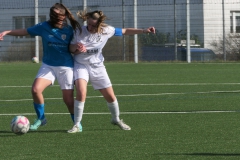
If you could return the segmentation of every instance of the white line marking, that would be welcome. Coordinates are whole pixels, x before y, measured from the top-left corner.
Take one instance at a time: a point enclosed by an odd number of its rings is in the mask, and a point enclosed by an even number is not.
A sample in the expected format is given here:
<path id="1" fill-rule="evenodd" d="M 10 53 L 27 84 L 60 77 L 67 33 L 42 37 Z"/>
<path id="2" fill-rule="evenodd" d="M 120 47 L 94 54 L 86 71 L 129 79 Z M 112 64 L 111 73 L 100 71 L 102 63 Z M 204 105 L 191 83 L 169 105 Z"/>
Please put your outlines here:
<path id="1" fill-rule="evenodd" d="M 132 85 L 132 86 L 145 85 L 149 86 L 150 85 L 240 85 L 240 83 L 161 83 L 159 84 L 113 84 L 113 86 L 125 86 L 123 85 L 127 86 Z"/>
<path id="2" fill-rule="evenodd" d="M 237 90 L 233 91 L 216 91 L 200 92 L 194 92 L 178 93 L 164 93 L 148 94 L 142 94 L 126 95 L 115 95 L 118 97 L 130 97 L 145 96 L 154 96 L 169 95 L 177 95 L 192 94 L 204 94 L 219 93 L 239 93 L 240 91 L 240 90 Z M 1 100 L 0 98 L 0 102 L 7 102 L 22 101 L 32 101 L 32 99 L 23 99 L 7 100 Z M 63 98 L 45 98 L 43 99 L 50 100 L 59 100 Z M 104 96 L 87 96 L 87 98 L 101 98 Z"/>
<path id="3" fill-rule="evenodd" d="M 185 86 L 192 85 L 240 85 L 240 83 L 160 83 L 158 84 L 113 84 L 113 86 L 146 86 L 144 85 L 149 86 L 153 86 L 164 85 L 162 86 L 167 85 L 167 86 L 174 85 L 187 85 Z M 0 88 L 29 88 L 33 86 L 31 86 L 0 86 Z M 59 87 L 59 85 L 53 85 L 50 87 Z M 87 85 L 90 86 L 92 85 Z"/>
<path id="4" fill-rule="evenodd" d="M 121 114 L 192 114 L 209 113 L 236 113 L 240 112 L 240 111 L 177 111 L 169 112 L 171 111 L 163 112 L 159 112 L 155 111 L 157 112 L 121 112 Z M 0 116 L 6 116 L 23 115 L 36 115 L 36 113 L 12 113 L 10 114 L 0 114 Z M 111 114 L 107 112 L 104 112 L 100 113 L 84 113 L 84 115 L 107 115 Z M 67 115 L 70 113 L 45 113 L 45 115 Z"/>

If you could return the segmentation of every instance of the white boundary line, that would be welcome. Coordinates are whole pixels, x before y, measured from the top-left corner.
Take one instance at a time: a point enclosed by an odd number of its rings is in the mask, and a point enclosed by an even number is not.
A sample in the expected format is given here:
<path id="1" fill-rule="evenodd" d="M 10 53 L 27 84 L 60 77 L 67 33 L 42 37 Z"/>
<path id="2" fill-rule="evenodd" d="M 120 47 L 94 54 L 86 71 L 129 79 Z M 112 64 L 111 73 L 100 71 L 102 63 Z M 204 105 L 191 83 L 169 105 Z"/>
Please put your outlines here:
<path id="1" fill-rule="evenodd" d="M 210 113 L 236 113 L 240 112 L 240 111 L 178 111 L 168 112 L 170 111 L 164 112 L 159 112 L 155 111 L 157 112 L 121 112 L 121 114 L 193 114 Z M 0 116 L 7 116 L 24 115 L 36 115 L 36 113 L 12 113 L 10 114 L 0 114 Z M 84 115 L 108 115 L 111 113 L 107 112 L 104 112 L 100 113 L 84 113 Z M 45 113 L 45 115 L 67 115 L 70 113 Z"/>
<path id="2" fill-rule="evenodd" d="M 194 85 L 192 86 L 197 85 L 240 85 L 240 83 L 159 83 L 155 84 L 113 84 L 113 86 L 157 86 L 161 85 L 159 86 L 164 85 L 162 86 L 166 85 L 168 86 L 175 85 L 187 85 L 185 86 Z M 29 88 L 33 86 L 31 86 L 0 86 L 0 88 Z M 50 87 L 59 87 L 59 85 L 53 85 Z M 90 86 L 92 85 L 87 85 Z"/>
<path id="3" fill-rule="evenodd" d="M 126 95 L 115 95 L 118 97 L 130 97 L 145 96 L 155 96 L 170 95 L 177 95 L 192 94 L 205 94 L 220 93 L 239 93 L 240 91 L 240 90 L 237 90 L 233 91 L 216 91 L 200 92 L 194 92 L 178 93 L 164 93 L 148 94 L 142 94 Z M 1 100 L 0 98 L 0 102 L 7 102 L 22 101 L 32 101 L 32 99 L 23 99 L 7 100 Z M 59 100 L 63 98 L 45 98 L 43 99 L 50 100 Z M 102 96 L 87 96 L 87 98 L 100 98 L 104 96 Z"/>

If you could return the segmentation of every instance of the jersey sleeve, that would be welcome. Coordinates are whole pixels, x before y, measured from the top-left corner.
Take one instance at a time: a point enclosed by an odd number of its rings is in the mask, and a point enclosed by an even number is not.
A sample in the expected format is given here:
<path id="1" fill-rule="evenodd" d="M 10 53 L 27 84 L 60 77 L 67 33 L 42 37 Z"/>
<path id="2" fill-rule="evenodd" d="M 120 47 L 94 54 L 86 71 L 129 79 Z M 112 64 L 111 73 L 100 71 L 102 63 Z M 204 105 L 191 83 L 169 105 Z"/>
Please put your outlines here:
<path id="1" fill-rule="evenodd" d="M 103 33 L 105 36 L 106 34 L 108 38 L 112 37 L 113 36 L 122 36 L 122 29 L 120 28 L 115 28 L 112 26 L 108 26 L 106 27 L 103 28 Z"/>
<path id="2" fill-rule="evenodd" d="M 31 27 L 27 28 L 27 31 L 30 35 L 35 36 L 41 36 L 43 25 L 43 23 L 38 23 L 40 24 L 37 24 Z"/>

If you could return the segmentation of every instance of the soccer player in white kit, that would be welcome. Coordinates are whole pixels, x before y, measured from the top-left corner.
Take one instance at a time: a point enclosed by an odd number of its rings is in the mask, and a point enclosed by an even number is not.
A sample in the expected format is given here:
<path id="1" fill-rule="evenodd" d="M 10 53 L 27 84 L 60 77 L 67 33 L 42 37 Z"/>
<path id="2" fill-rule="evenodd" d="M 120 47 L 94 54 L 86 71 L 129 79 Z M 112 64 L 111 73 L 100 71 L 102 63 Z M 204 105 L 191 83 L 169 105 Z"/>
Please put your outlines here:
<path id="1" fill-rule="evenodd" d="M 69 51 L 69 44 L 72 39 L 74 30 L 79 29 L 81 30 L 81 26 L 74 18 L 70 11 L 62 4 L 56 2 L 50 9 L 50 20 L 40 23 L 26 29 L 11 30 L 0 33 L 0 40 L 3 40 L 4 35 L 19 36 L 24 36 L 29 35 L 42 37 L 43 51 L 43 63 L 40 68 L 32 86 L 32 91 L 33 103 L 35 111 L 36 111 L 37 117 L 33 124 L 30 126 L 30 130 L 36 131 L 39 127 L 47 123 L 44 112 L 45 105 L 44 101 L 43 92 L 46 88 L 54 83 L 55 79 L 57 79 L 61 89 L 62 93 L 63 100 L 66 105 L 67 106 L 72 120 L 74 120 L 74 90 L 73 69 L 74 63 L 72 55 Z M 81 132 L 83 127 L 79 123 L 79 132 Z M 67 22 L 68 19 L 71 23 L 71 27 Z"/>
<path id="2" fill-rule="evenodd" d="M 79 132 L 79 123 L 81 122 L 83 113 L 85 100 L 86 100 L 87 86 L 89 80 L 95 90 L 99 90 L 107 102 L 107 105 L 111 113 L 112 117 L 111 123 L 118 126 L 123 130 L 131 130 L 130 126 L 124 123 L 119 117 L 120 114 L 118 102 L 113 90 L 112 85 L 104 65 L 104 58 L 102 54 L 102 50 L 109 38 L 115 35 L 116 36 L 129 35 L 145 33 L 155 33 L 155 27 L 150 27 L 146 29 L 122 28 L 115 28 L 104 23 L 105 19 L 107 18 L 102 11 L 98 11 L 88 12 L 86 10 L 77 12 L 77 16 L 83 20 L 83 21 L 87 21 L 87 26 L 82 26 L 82 32 L 80 35 L 78 31 L 74 34 L 74 37 L 70 45 L 70 50 L 74 55 L 74 75 L 76 90 L 77 94 L 74 103 L 74 121 L 75 123 L 72 129 L 68 130 L 68 133 L 74 133 Z"/>

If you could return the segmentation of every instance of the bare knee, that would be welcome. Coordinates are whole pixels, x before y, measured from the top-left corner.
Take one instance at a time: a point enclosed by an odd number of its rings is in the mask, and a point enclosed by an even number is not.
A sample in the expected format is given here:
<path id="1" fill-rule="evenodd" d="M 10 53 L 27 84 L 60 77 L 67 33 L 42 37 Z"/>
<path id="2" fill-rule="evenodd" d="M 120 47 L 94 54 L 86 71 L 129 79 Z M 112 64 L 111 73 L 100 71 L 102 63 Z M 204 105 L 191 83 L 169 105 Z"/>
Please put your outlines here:
<path id="1" fill-rule="evenodd" d="M 32 91 L 31 89 L 32 95 L 37 95 L 42 94 L 43 90 L 50 85 L 51 85 L 52 82 L 49 80 L 48 80 L 41 78 L 36 78 L 32 86 Z"/>
<path id="2" fill-rule="evenodd" d="M 108 87 L 110 88 L 101 89 L 99 90 L 104 97 L 108 103 L 111 103 L 115 101 L 116 100 L 116 96 L 115 95 L 112 87 Z"/>
<path id="3" fill-rule="evenodd" d="M 76 99 L 79 101 L 80 101 L 84 102 L 86 98 L 86 91 L 84 90 L 78 90 L 76 95 Z"/>
<path id="4" fill-rule="evenodd" d="M 63 97 L 63 99 L 64 103 L 68 106 L 73 106 L 74 100 L 74 98 L 72 97 L 65 97 L 67 96 Z"/>
<path id="5" fill-rule="evenodd" d="M 42 94 L 42 90 L 43 91 L 40 87 L 34 86 L 33 86 L 31 91 L 33 96 L 34 95 Z"/>
<path id="6" fill-rule="evenodd" d="M 76 98 L 78 101 L 85 102 L 86 98 L 86 95 L 79 95 L 81 96 L 77 96 Z"/>
<path id="7" fill-rule="evenodd" d="M 64 90 L 62 91 L 63 95 L 63 99 L 64 103 L 68 106 L 73 106 L 74 100 L 73 90 Z"/>

